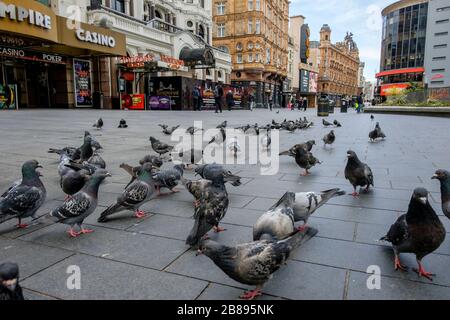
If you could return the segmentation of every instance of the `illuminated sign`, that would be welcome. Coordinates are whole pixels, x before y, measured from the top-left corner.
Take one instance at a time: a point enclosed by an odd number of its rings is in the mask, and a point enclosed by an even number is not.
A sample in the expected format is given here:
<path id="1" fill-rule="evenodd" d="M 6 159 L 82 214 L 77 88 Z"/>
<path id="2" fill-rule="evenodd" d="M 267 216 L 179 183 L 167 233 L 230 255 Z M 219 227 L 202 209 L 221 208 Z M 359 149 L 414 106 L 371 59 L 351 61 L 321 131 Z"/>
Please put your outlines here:
<path id="1" fill-rule="evenodd" d="M 52 27 L 52 22 L 51 17 L 38 11 L 26 8 L 12 4 L 5 4 L 4 2 L 0 2 L 0 18 L 3 19 L 7 18 L 14 21 L 21 22 L 27 21 L 29 25 L 34 25 L 42 28 L 50 30 Z"/>
<path id="2" fill-rule="evenodd" d="M 114 37 L 94 32 L 88 31 L 90 30 L 77 29 L 76 31 L 76 35 L 78 40 L 91 43 L 109 47 L 114 48 L 116 44 L 116 41 Z"/>

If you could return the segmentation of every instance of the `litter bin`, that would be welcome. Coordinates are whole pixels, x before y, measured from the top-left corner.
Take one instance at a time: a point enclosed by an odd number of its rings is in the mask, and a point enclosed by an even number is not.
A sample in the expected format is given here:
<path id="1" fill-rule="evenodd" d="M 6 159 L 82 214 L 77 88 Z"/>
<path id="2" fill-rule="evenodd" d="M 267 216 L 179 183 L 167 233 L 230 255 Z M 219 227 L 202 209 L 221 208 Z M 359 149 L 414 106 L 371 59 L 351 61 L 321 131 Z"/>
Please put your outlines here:
<path id="1" fill-rule="evenodd" d="M 100 92 L 96 91 L 94 92 L 93 93 L 93 108 L 98 109 L 103 109 L 103 92 Z"/>
<path id="2" fill-rule="evenodd" d="M 348 100 L 342 99 L 341 102 L 340 112 L 343 113 L 347 113 L 348 106 L 347 101 Z"/>
<path id="3" fill-rule="evenodd" d="M 317 115 L 318 116 L 325 117 L 329 115 L 329 104 L 330 104 L 329 100 L 327 96 L 321 96 L 318 98 Z"/>

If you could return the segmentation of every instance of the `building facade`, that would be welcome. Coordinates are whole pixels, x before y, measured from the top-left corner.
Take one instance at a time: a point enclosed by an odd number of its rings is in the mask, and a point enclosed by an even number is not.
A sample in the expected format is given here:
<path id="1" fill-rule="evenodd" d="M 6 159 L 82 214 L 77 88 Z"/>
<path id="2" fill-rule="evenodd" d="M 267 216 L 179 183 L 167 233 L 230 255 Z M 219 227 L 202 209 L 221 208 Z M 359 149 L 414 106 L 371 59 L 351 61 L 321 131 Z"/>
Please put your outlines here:
<path id="1" fill-rule="evenodd" d="M 422 84 L 425 70 L 424 66 L 428 13 L 428 0 L 403 0 L 391 4 L 382 11 L 383 23 L 381 51 L 380 72 L 376 74 L 378 81 L 378 89 L 377 93 L 382 97 L 400 92 L 409 86 L 411 82 Z"/>
<path id="2" fill-rule="evenodd" d="M 358 71 L 358 91 L 362 93 L 365 86 L 366 81 L 364 76 L 364 72 L 365 64 L 364 62 L 360 62 L 359 68 Z"/>
<path id="3" fill-rule="evenodd" d="M 70 50 L 67 56 L 76 59 L 76 65 L 69 59 L 65 78 L 61 79 L 61 70 L 55 71 L 54 87 L 49 83 L 48 99 L 39 98 L 42 102 L 30 105 L 25 97 L 22 83 L 26 77 L 20 74 L 14 80 L 20 89 L 19 106 L 62 107 L 85 107 L 143 109 L 167 109 L 178 110 L 192 108 L 192 89 L 194 85 L 201 86 L 206 103 L 212 94 L 212 88 L 216 82 L 229 83 L 231 72 L 231 55 L 212 47 L 212 0 L 204 0 L 55 0 L 42 1 L 22 0 L 10 0 L 25 7 L 40 6 L 68 23 L 57 23 L 58 31 L 64 34 L 71 32 L 76 34 L 79 42 L 95 44 L 100 48 L 99 52 Z M 115 51 L 98 40 L 100 34 L 114 35 L 120 45 L 120 49 Z M 65 100 L 57 104 L 48 100 L 55 96 L 59 97 L 60 86 L 67 86 Z M 6 19 L 1 19 L 0 24 L 0 32 L 6 31 Z M 63 46 L 45 44 L 60 51 Z M 40 78 L 51 78 L 46 70 Z M 71 44 L 76 42 L 70 38 Z M 78 87 L 87 87 L 82 90 Z M 89 30 L 102 30 L 96 32 Z"/>
<path id="4" fill-rule="evenodd" d="M 339 102 L 342 97 L 359 95 L 358 88 L 359 83 L 358 72 L 360 67 L 359 52 L 356 44 L 353 40 L 351 32 L 347 34 L 343 42 L 338 42 L 334 45 L 331 41 L 331 28 L 325 24 L 320 31 L 320 41 L 319 46 L 320 58 L 318 84 L 318 91 L 329 96 Z"/>
<path id="5" fill-rule="evenodd" d="M 232 55 L 232 69 L 231 80 L 232 84 L 240 86 L 245 89 L 245 94 L 251 94 L 255 96 L 256 106 L 265 106 L 269 103 L 277 105 L 283 105 L 283 84 L 287 76 L 288 58 L 288 34 L 289 12 L 289 0 L 213 0 L 213 21 L 215 26 L 213 30 L 213 45 Z"/>
<path id="6" fill-rule="evenodd" d="M 428 6 L 428 13 L 425 50 L 425 82 L 429 88 L 435 88 L 450 87 L 450 2 L 447 0 L 430 0 Z"/>

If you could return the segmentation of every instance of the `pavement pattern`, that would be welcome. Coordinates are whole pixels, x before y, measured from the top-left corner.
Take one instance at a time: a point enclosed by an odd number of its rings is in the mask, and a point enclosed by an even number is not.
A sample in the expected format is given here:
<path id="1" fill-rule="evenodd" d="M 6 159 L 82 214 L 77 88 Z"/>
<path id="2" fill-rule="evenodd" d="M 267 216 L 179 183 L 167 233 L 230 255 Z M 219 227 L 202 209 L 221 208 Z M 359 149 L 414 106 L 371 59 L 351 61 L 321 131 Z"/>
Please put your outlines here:
<path id="1" fill-rule="evenodd" d="M 112 175 L 100 188 L 98 209 L 86 221 L 86 226 L 95 229 L 94 233 L 72 239 L 66 234 L 67 226 L 46 221 L 21 230 L 14 229 L 17 219 L 0 225 L 0 262 L 16 261 L 21 269 L 21 282 L 27 299 L 236 299 L 248 287 L 230 279 L 206 256 L 197 256 L 184 243 L 193 223 L 193 197 L 181 186 L 181 192 L 152 200 L 141 208 L 149 214 L 143 219 L 135 219 L 132 212 L 123 212 L 107 223 L 97 224 L 99 213 L 115 200 L 129 180 L 127 173 L 118 167 L 121 162 L 136 164 L 142 156 L 151 152 L 149 136 L 153 135 L 168 143 L 170 138 L 162 134 L 158 123 L 180 124 L 186 128 L 196 120 L 203 120 L 203 128 L 212 127 L 227 119 L 230 127 L 256 122 L 262 125 L 274 119 L 278 121 L 306 116 L 315 123 L 313 128 L 293 133 L 282 131 L 280 135 L 280 150 L 310 139 L 318 141 L 312 153 L 324 163 L 311 169 L 309 177 L 299 176 L 301 170 L 290 157 L 281 157 L 279 172 L 272 176 L 262 176 L 257 165 L 226 165 L 231 171 L 243 177 L 241 187 L 227 186 L 230 197 L 230 207 L 221 225 L 228 230 L 219 234 L 210 233 L 212 239 L 231 245 L 251 241 L 253 224 L 260 215 L 287 191 L 317 191 L 339 187 L 351 194 L 352 187 L 344 177 L 347 150 L 352 149 L 373 169 L 375 189 L 354 199 L 350 194 L 332 199 L 311 217 L 308 224 L 320 230 L 318 235 L 294 252 L 291 260 L 277 272 L 264 288 L 262 299 L 450 299 L 450 235 L 437 251 L 424 259 L 424 268 L 437 274 L 433 282 L 420 278 L 413 272 L 405 273 L 394 270 L 392 250 L 388 244 L 378 242 L 398 216 L 406 211 L 413 189 L 422 185 L 431 192 L 431 203 L 449 232 L 450 220 L 441 214 L 439 182 L 429 179 L 437 168 L 450 169 L 449 130 L 450 119 L 444 118 L 375 114 L 388 139 L 370 144 L 367 133 L 375 126 L 367 114 L 339 113 L 337 108 L 326 120 L 339 120 L 344 127 L 335 129 L 336 141 L 331 147 L 324 149 L 321 139 L 330 130 L 323 127 L 314 109 L 306 112 L 282 110 L 277 115 L 276 110 L 234 111 L 217 114 L 210 112 L 155 112 L 82 110 L 37 110 L 0 112 L 0 191 L 4 191 L 12 182 L 19 178 L 22 162 L 36 158 L 43 166 L 43 181 L 47 189 L 47 200 L 38 213 L 44 214 L 62 202 L 64 195 L 59 186 L 57 171 L 57 155 L 47 153 L 48 147 L 81 146 L 84 130 L 89 130 L 105 148 L 102 154 Z M 369 290 L 367 286 L 367 267 L 377 265 L 381 271 L 381 289 Z M 81 289 L 68 290 L 68 266 L 79 266 L 81 273 Z M 411 267 L 416 265 L 414 255 L 402 254 L 402 262 Z M 100 115 L 106 124 L 100 132 L 90 126 Z M 117 129 L 119 118 L 126 118 L 129 128 Z M 186 172 L 186 178 L 193 178 L 192 172 Z"/>

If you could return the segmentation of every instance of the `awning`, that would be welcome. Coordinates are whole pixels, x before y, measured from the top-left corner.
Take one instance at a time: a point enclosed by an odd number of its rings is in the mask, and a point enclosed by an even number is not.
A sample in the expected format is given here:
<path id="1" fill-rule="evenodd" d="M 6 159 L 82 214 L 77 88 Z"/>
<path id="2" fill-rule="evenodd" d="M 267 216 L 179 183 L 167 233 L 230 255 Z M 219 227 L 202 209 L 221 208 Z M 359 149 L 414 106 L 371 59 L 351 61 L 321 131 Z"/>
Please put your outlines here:
<path id="1" fill-rule="evenodd" d="M 416 68 L 408 68 L 391 70 L 380 72 L 375 75 L 377 79 L 378 78 L 384 76 L 399 74 L 414 73 L 422 73 L 426 70 L 422 67 L 418 67 Z"/>
<path id="2" fill-rule="evenodd" d="M 183 48 L 180 53 L 179 58 L 185 62 L 185 65 L 195 68 L 215 68 L 215 60 L 213 52 L 211 48 L 205 47 L 206 48 L 193 49 L 187 48 Z"/>

